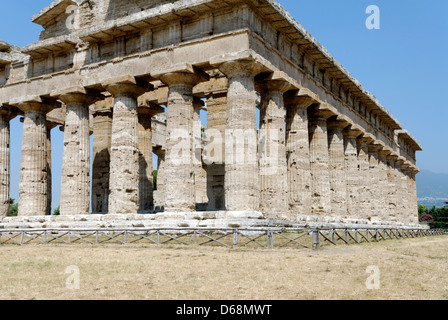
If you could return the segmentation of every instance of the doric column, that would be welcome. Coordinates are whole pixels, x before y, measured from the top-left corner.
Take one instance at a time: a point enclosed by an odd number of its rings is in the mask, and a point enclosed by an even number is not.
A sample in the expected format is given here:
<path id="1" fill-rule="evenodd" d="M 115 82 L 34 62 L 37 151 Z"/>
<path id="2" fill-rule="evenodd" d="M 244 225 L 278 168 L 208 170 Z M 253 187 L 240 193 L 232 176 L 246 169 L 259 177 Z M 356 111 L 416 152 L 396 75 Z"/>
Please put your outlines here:
<path id="1" fill-rule="evenodd" d="M 265 217 L 271 219 L 287 219 L 289 210 L 287 165 L 285 136 L 285 122 L 286 112 L 283 95 L 290 88 L 290 84 L 286 81 L 282 80 L 268 80 L 257 83 L 257 89 L 261 94 L 260 117 L 259 144 L 258 150 L 259 156 L 260 182 L 260 211 L 265 214 Z"/>
<path id="2" fill-rule="evenodd" d="M 103 85 L 114 97 L 111 150 L 110 177 L 109 214 L 128 214 L 137 213 L 139 209 L 139 164 L 138 119 L 137 98 L 149 89 L 147 84 L 140 83 L 132 77 L 126 80 L 113 80 Z"/>
<path id="3" fill-rule="evenodd" d="M 400 215 L 397 203 L 398 203 L 398 199 L 399 195 L 398 191 L 399 185 L 397 182 L 397 172 L 395 166 L 396 166 L 395 162 L 398 156 L 394 154 L 387 155 L 388 169 L 388 173 L 389 191 L 388 195 L 389 203 L 389 221 L 396 222 L 400 220 Z"/>
<path id="4" fill-rule="evenodd" d="M 409 203 L 410 203 L 409 207 L 410 223 L 418 225 L 419 224 L 418 213 L 418 200 L 417 196 L 416 179 L 416 174 L 420 171 L 414 166 L 409 170 L 408 185 L 409 191 Z"/>
<path id="5" fill-rule="evenodd" d="M 329 170 L 329 155 L 327 129 L 327 120 L 332 114 L 325 111 L 316 111 L 312 105 L 308 111 L 309 123 L 310 145 L 310 159 L 312 183 L 312 214 L 319 215 L 328 215 L 331 211 L 330 175 Z"/>
<path id="6" fill-rule="evenodd" d="M 152 129 L 151 125 L 152 121 L 152 117 L 159 113 L 163 113 L 164 109 L 158 105 L 153 104 L 138 107 L 138 113 L 139 123 L 138 127 L 139 145 L 139 213 L 148 213 L 154 210 L 153 191 L 153 163 L 152 134 Z"/>
<path id="7" fill-rule="evenodd" d="M 154 202 L 155 210 L 158 211 L 164 211 L 165 205 L 165 151 L 162 152 L 162 150 L 158 150 L 156 154 L 158 158 L 157 183 L 157 192 L 156 190 L 157 197 L 154 197 Z"/>
<path id="8" fill-rule="evenodd" d="M 409 196 L 407 178 L 407 173 L 409 166 L 405 158 L 401 158 L 399 168 L 400 190 L 400 194 L 401 194 L 399 203 L 401 214 L 401 222 L 406 224 L 410 224 L 409 201 Z"/>
<path id="9" fill-rule="evenodd" d="M 403 168 L 404 162 L 403 158 L 399 157 L 395 162 L 395 177 L 396 195 L 397 193 L 396 202 L 396 209 L 398 222 L 405 223 L 406 212 L 405 207 L 405 203 L 406 199 L 404 199 L 405 195 L 405 190 Z"/>
<path id="10" fill-rule="evenodd" d="M 390 219 L 389 196 L 389 192 L 390 186 L 388 182 L 388 167 L 387 156 L 392 152 L 387 148 L 383 148 L 378 151 L 378 160 L 379 158 L 378 166 L 379 164 L 378 171 L 378 186 L 377 188 L 378 192 L 378 196 L 380 200 L 379 204 L 381 208 L 379 212 L 379 220 L 384 221 L 389 221 Z"/>
<path id="11" fill-rule="evenodd" d="M 346 177 L 345 158 L 344 145 L 343 130 L 349 125 L 346 121 L 336 120 L 329 120 L 327 124 L 328 132 L 329 158 L 330 181 L 331 199 L 331 215 L 337 217 L 345 217 L 347 214 L 347 192 Z"/>
<path id="12" fill-rule="evenodd" d="M 374 142 L 368 145 L 369 163 L 369 168 L 368 175 L 366 180 L 370 187 L 370 195 L 371 217 L 372 221 L 381 221 L 383 216 L 383 212 L 385 205 L 382 196 L 382 191 L 380 188 L 382 176 L 380 173 L 380 165 L 379 152 L 382 148 L 382 145 Z"/>
<path id="13" fill-rule="evenodd" d="M 363 135 L 357 138 L 358 158 L 359 174 L 358 195 L 359 217 L 361 219 L 371 219 L 372 210 L 370 202 L 370 195 L 371 195 L 369 178 L 369 156 L 368 145 L 372 140 L 371 138 L 365 135 Z"/>
<path id="14" fill-rule="evenodd" d="M 205 168 L 203 164 L 203 140 L 202 125 L 200 115 L 200 111 L 204 108 L 205 104 L 202 100 L 198 98 L 194 98 L 193 105 L 194 109 L 193 120 L 193 151 L 194 155 L 193 160 L 195 183 L 195 196 L 196 210 L 201 211 L 205 211 L 208 205 L 207 188 L 207 174 Z"/>
<path id="15" fill-rule="evenodd" d="M 57 125 L 48 121 L 46 123 L 47 149 L 47 204 L 46 215 L 52 215 L 52 161 L 52 154 L 51 133 L 52 129 L 54 129 Z"/>
<path id="16" fill-rule="evenodd" d="M 311 180 L 310 151 L 308 125 L 308 116 L 307 109 L 312 102 L 304 97 L 286 97 L 285 104 L 287 109 L 286 124 L 286 147 L 287 151 L 288 181 L 289 205 L 291 215 L 311 215 Z"/>
<path id="17" fill-rule="evenodd" d="M 36 101 L 19 103 L 18 106 L 24 113 L 23 136 L 22 141 L 21 164 L 19 191 L 19 201 L 18 216 L 44 216 L 47 212 L 48 173 L 47 160 L 47 138 L 46 113 L 50 111 L 51 107 L 44 103 Z"/>
<path id="18" fill-rule="evenodd" d="M 165 212 L 190 212 L 196 209 L 195 189 L 193 140 L 193 120 L 194 116 L 193 95 L 193 87 L 200 81 L 200 77 L 193 73 L 176 72 L 163 75 L 160 79 L 169 87 L 167 110 L 166 147 L 165 164 Z"/>
<path id="19" fill-rule="evenodd" d="M 347 218 L 359 218 L 358 194 L 359 184 L 359 173 L 357 153 L 357 137 L 361 135 L 362 131 L 355 127 L 351 126 L 343 130 L 344 143 L 345 165 L 347 199 L 346 203 L 347 207 Z"/>
<path id="20" fill-rule="evenodd" d="M 228 78 L 227 113 L 225 144 L 225 195 L 226 209 L 229 211 L 258 211 L 260 203 L 260 194 L 259 173 L 257 153 L 257 124 L 256 107 L 255 76 L 262 71 L 261 66 L 253 61 L 234 61 L 223 63 L 219 68 Z"/>
<path id="21" fill-rule="evenodd" d="M 111 141 L 112 129 L 112 108 L 105 108 L 103 109 L 96 109 L 93 114 L 93 127 L 94 131 L 93 140 L 93 154 L 92 177 L 92 213 L 96 214 L 100 213 L 104 214 L 108 212 L 109 192 L 110 164 Z"/>
<path id="22" fill-rule="evenodd" d="M 226 117 L 227 95 L 225 92 L 220 94 L 214 94 L 208 98 L 206 103 L 207 107 L 207 124 L 206 135 L 208 143 L 206 149 L 207 153 L 206 158 L 207 183 L 208 211 L 225 210 L 225 194 L 224 190 L 225 168 L 225 141 Z"/>
<path id="23" fill-rule="evenodd" d="M 97 95 L 89 95 L 83 87 L 78 90 L 61 94 L 59 98 L 66 106 L 66 112 L 64 130 L 64 142 L 62 166 L 61 186 L 60 215 L 71 215 L 88 214 L 90 207 L 90 137 L 89 114 L 89 106 L 99 99 Z"/>
<path id="24" fill-rule="evenodd" d="M 0 109 L 0 217 L 8 216 L 9 212 L 10 204 L 10 120 L 14 118 L 17 114 L 15 108 L 11 107 L 1 106 Z"/>

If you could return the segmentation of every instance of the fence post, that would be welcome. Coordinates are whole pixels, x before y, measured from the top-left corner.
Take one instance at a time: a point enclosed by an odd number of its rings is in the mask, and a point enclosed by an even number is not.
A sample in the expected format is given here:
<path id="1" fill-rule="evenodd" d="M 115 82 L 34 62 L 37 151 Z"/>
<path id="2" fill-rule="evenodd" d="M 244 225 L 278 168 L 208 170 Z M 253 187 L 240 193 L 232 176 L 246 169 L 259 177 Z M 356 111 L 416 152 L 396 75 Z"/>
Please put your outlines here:
<path id="1" fill-rule="evenodd" d="M 238 231 L 239 230 L 235 229 L 233 231 L 233 248 L 236 248 L 238 245 L 239 236 L 238 235 Z"/>
<path id="2" fill-rule="evenodd" d="M 313 249 L 315 250 L 319 249 L 320 245 L 320 233 L 319 229 L 315 229 L 312 231 Z"/>

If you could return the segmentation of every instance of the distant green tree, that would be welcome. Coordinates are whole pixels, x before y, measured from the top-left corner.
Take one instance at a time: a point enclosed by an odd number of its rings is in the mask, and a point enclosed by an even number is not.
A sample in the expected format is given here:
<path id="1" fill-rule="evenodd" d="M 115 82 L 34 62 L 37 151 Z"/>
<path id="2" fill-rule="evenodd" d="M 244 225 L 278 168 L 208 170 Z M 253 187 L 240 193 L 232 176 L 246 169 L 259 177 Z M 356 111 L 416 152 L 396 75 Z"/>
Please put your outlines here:
<path id="1" fill-rule="evenodd" d="M 53 215 L 58 216 L 60 215 L 60 206 L 59 206 L 54 210 Z"/>
<path id="2" fill-rule="evenodd" d="M 8 216 L 12 216 L 10 217 L 17 216 L 18 214 L 18 202 L 17 204 L 13 203 L 15 202 L 15 199 L 10 199 L 10 205 L 9 212 Z"/>
<path id="3" fill-rule="evenodd" d="M 419 219 L 422 215 L 427 214 L 427 209 L 425 205 L 419 204 L 418 205 L 418 211 Z"/>
<path id="4" fill-rule="evenodd" d="M 156 170 L 154 170 L 152 174 L 153 174 L 153 189 L 154 191 L 157 190 L 157 177 L 158 171 Z"/>

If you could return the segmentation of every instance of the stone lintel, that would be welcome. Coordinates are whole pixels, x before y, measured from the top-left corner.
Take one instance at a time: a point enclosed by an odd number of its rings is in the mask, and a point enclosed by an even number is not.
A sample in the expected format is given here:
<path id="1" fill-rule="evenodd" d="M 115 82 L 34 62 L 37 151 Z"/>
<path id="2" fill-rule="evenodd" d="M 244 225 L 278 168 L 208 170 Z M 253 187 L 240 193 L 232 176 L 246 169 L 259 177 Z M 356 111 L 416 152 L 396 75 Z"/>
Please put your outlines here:
<path id="1" fill-rule="evenodd" d="M 157 104 L 151 103 L 149 103 L 145 105 L 141 105 L 138 107 L 138 111 L 139 115 L 141 115 L 153 117 L 158 114 L 163 113 L 165 112 L 164 108 Z"/>

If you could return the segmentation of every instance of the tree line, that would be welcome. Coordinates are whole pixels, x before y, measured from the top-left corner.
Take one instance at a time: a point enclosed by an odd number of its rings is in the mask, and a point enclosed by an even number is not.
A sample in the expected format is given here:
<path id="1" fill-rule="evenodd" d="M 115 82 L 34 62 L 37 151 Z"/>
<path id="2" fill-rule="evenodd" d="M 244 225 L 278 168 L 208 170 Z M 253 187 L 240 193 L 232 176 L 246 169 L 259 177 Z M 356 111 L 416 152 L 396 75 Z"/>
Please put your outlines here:
<path id="1" fill-rule="evenodd" d="M 422 204 L 418 205 L 419 221 L 422 222 L 428 223 L 431 228 L 438 229 L 448 229 L 448 202 L 445 202 L 445 206 L 441 207 L 437 207 L 433 206 L 434 207 L 428 208 Z"/>

